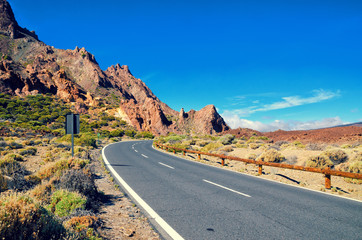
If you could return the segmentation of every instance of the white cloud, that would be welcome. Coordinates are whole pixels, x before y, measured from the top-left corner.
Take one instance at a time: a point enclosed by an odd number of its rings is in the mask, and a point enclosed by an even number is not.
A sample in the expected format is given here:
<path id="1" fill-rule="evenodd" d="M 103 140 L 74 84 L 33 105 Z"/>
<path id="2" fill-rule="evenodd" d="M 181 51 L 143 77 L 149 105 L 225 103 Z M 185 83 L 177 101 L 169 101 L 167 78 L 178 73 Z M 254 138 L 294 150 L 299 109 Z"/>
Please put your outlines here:
<path id="1" fill-rule="evenodd" d="M 315 103 L 327 100 L 336 97 L 340 95 L 339 91 L 335 92 L 327 91 L 321 89 L 319 90 L 313 90 L 314 96 L 313 96 L 306 98 L 302 98 L 299 96 L 295 96 L 285 97 L 281 98 L 285 101 L 276 102 L 271 104 L 264 105 L 263 107 L 254 110 L 254 112 L 263 111 L 267 111 L 271 110 L 282 109 L 291 107 L 298 106 Z"/>
<path id="2" fill-rule="evenodd" d="M 240 109 L 229 111 L 227 110 L 223 113 L 227 114 L 234 113 L 240 116 L 248 116 L 256 112 L 261 112 L 288 108 L 298 106 L 315 103 L 323 101 L 334 98 L 340 96 L 340 91 L 334 92 L 321 89 L 317 90 L 313 90 L 313 95 L 309 97 L 304 98 L 299 96 L 294 96 L 282 97 L 282 101 L 275 102 L 270 104 L 258 105 Z M 255 100 L 252 104 L 257 104 L 261 102 L 259 100 Z M 240 95 L 238 98 L 241 99 Z"/>
<path id="3" fill-rule="evenodd" d="M 275 131 L 279 129 L 286 130 L 305 130 L 322 128 L 335 126 L 345 124 L 339 117 L 330 118 L 326 118 L 321 120 L 309 121 L 304 122 L 300 121 L 289 120 L 291 121 L 276 120 L 272 122 L 267 124 L 257 121 L 252 121 L 238 117 L 238 115 L 222 114 L 222 116 L 228 125 L 232 128 L 236 128 L 240 127 L 243 128 L 248 128 L 256 130 L 263 132 Z"/>

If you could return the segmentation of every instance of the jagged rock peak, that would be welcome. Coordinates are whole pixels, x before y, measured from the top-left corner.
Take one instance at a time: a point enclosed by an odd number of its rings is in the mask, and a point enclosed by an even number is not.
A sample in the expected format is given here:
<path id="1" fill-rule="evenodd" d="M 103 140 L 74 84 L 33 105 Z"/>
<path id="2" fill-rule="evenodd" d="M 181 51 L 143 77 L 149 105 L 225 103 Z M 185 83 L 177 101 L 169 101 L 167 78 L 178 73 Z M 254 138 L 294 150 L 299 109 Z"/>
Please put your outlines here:
<path id="1" fill-rule="evenodd" d="M 18 38 L 25 37 L 27 36 L 32 37 L 38 40 L 38 36 L 36 35 L 34 31 L 30 31 L 24 28 L 21 28 L 18 24 L 16 20 L 12 9 L 9 3 L 5 0 L 0 0 L 0 33 L 11 37 L 12 38 Z"/>
<path id="2" fill-rule="evenodd" d="M 208 105 L 201 109 L 200 111 L 204 111 L 217 112 L 216 107 L 214 105 L 210 104 L 211 105 Z"/>
<path id="3" fill-rule="evenodd" d="M 9 26 L 18 26 L 18 24 L 15 18 L 14 14 L 10 5 L 6 0 L 0 0 L 0 26 L 1 30 L 5 30 L 8 29 Z"/>
<path id="4" fill-rule="evenodd" d="M 81 54 L 82 57 L 85 58 L 94 63 L 97 63 L 98 64 L 96 60 L 94 55 L 88 52 L 84 47 L 80 48 L 77 45 L 76 48 L 72 51 L 77 54 Z"/>
<path id="5" fill-rule="evenodd" d="M 130 71 L 128 66 L 126 65 L 121 65 L 118 63 L 115 65 L 113 65 L 108 68 L 107 71 L 111 72 L 122 73 L 131 74 L 132 76 L 132 73 Z"/>

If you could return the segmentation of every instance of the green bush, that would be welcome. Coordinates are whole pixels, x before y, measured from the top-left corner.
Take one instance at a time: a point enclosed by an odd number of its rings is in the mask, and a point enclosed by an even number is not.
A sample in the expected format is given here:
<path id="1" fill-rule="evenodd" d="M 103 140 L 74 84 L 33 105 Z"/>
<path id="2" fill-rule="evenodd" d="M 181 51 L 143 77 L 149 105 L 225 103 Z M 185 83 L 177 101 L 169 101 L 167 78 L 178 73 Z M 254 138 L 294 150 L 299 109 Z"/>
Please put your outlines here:
<path id="1" fill-rule="evenodd" d="M 96 142 L 96 135 L 92 133 L 79 133 L 81 134 L 76 134 L 74 137 L 74 144 L 78 146 L 86 146 L 97 147 Z M 64 136 L 57 140 L 59 142 L 67 142 L 68 144 L 71 143 L 71 134 L 68 134 Z"/>
<path id="2" fill-rule="evenodd" d="M 294 143 L 293 141 L 293 145 L 298 148 L 305 148 L 306 146 L 300 142 L 299 141 L 295 141 Z"/>
<path id="3" fill-rule="evenodd" d="M 50 203 L 47 207 L 47 209 L 54 213 L 56 215 L 60 217 L 64 217 L 70 215 L 71 212 L 76 209 L 81 208 L 79 209 L 84 209 L 85 207 L 86 202 L 86 198 L 79 193 L 75 192 L 70 192 L 66 190 L 57 190 L 52 194 Z"/>
<path id="4" fill-rule="evenodd" d="M 132 138 L 136 136 L 135 135 L 138 133 L 134 130 L 125 130 L 125 135 Z"/>
<path id="5" fill-rule="evenodd" d="M 149 139 L 153 139 L 154 137 L 154 135 L 152 133 L 148 132 L 138 132 L 135 136 L 135 138 L 140 138 Z"/>
<path id="6" fill-rule="evenodd" d="M 116 129 L 118 130 L 111 131 L 109 134 L 110 137 L 120 137 L 124 136 L 125 132 L 125 131 L 121 129 Z"/>

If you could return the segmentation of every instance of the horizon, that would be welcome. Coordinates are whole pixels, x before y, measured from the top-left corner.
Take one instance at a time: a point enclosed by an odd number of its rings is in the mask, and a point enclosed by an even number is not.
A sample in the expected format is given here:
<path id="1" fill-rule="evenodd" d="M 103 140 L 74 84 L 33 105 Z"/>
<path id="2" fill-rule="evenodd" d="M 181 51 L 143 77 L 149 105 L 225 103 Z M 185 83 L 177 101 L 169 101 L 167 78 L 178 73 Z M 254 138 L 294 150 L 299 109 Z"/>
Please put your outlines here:
<path id="1" fill-rule="evenodd" d="M 159 99 L 177 111 L 183 108 L 187 111 L 194 109 L 198 110 L 207 105 L 213 104 L 229 126 L 233 128 L 243 127 L 260 131 L 317 129 L 352 123 L 361 121 L 362 70 L 360 66 L 362 53 L 362 3 L 357 1 L 347 1 L 340 3 L 325 1 L 307 1 L 299 2 L 278 1 L 274 4 L 267 1 L 227 1 L 222 4 L 215 1 L 187 1 L 172 3 L 165 1 L 150 2 L 144 1 L 123 2 L 110 0 L 106 3 L 95 1 L 65 1 L 50 4 L 42 0 L 21 3 L 15 0 L 9 2 L 20 26 L 35 31 L 41 41 L 48 45 L 63 49 L 74 49 L 77 45 L 92 53 L 103 70 L 114 64 L 128 65 L 133 75 L 145 82 Z"/>

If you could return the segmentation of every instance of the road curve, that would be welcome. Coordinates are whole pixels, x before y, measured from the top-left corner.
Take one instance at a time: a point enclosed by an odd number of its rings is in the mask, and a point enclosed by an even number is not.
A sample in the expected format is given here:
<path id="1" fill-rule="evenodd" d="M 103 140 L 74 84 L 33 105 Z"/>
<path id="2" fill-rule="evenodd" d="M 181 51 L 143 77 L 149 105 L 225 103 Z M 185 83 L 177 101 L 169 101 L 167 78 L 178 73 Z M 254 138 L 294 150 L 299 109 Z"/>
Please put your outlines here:
<path id="1" fill-rule="evenodd" d="M 137 141 L 133 142 L 122 142 L 109 145 L 104 148 L 102 152 L 107 167 L 122 179 L 121 185 L 148 213 L 148 215 L 164 228 L 161 233 L 167 232 L 168 236 L 164 235 L 165 238 L 183 239 L 362 239 L 362 205 L 361 201 L 355 201 L 274 182 L 186 160 L 160 152 L 152 148 L 152 141 Z"/>

